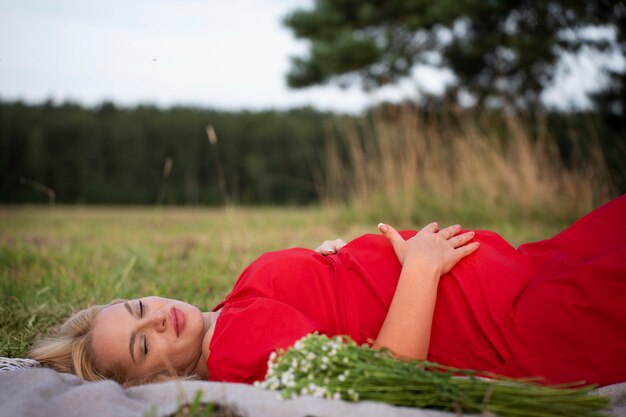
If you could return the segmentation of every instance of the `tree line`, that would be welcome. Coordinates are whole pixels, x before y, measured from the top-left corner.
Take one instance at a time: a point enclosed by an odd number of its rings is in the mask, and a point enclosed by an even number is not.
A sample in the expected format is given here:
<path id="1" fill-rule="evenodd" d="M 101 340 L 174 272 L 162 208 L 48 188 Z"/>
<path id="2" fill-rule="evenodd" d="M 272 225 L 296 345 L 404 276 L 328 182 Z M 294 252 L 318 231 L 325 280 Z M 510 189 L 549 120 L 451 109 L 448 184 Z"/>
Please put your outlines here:
<path id="1" fill-rule="evenodd" d="M 74 204 L 222 204 L 226 202 L 241 204 L 304 204 L 317 202 L 322 196 L 327 167 L 325 161 L 325 142 L 341 135 L 340 121 L 357 116 L 336 115 L 305 108 L 282 111 L 275 110 L 230 112 L 199 108 L 177 107 L 163 109 L 151 106 L 119 107 L 109 101 L 91 109 L 72 103 L 56 104 L 50 101 L 40 104 L 25 104 L 21 102 L 0 102 L 0 203 L 43 203 L 51 201 Z M 626 191 L 626 149 L 621 123 L 614 127 L 600 115 L 592 113 L 548 113 L 541 119 L 555 139 L 566 162 L 584 155 L 584 143 L 595 139 L 601 144 L 614 182 L 620 192 Z M 446 111 L 434 106 L 415 109 L 423 114 Z M 377 109 L 370 109 L 364 117 L 371 117 Z M 537 129 L 531 121 L 530 130 Z"/>
<path id="2" fill-rule="evenodd" d="M 308 108 L 286 111 L 232 112 L 178 107 L 165 110 L 149 106 L 122 108 L 108 102 L 90 110 L 74 103 L 29 105 L 18 102 L 0 103 L 0 202 L 44 202 L 51 199 L 46 190 L 53 191 L 56 201 L 62 203 L 117 204 L 220 204 L 227 201 L 249 204 L 297 204 L 308 203 L 316 198 L 314 182 L 316 158 L 323 146 L 323 130 L 321 126 L 326 115 Z M 214 143 L 208 139 L 211 129 Z"/>

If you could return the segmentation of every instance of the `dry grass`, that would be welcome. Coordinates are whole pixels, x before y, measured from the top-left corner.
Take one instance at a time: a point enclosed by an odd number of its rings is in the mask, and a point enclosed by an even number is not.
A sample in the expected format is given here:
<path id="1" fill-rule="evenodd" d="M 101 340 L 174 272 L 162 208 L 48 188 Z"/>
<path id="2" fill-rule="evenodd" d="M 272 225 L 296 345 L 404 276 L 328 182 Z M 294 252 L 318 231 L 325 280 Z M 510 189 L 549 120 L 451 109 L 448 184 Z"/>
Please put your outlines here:
<path id="1" fill-rule="evenodd" d="M 600 149 L 592 143 L 587 145 L 587 155 L 572 166 L 566 167 L 543 121 L 539 121 L 536 133 L 531 134 L 521 118 L 502 114 L 486 113 L 453 112 L 424 119 L 409 107 L 377 112 L 371 119 L 341 119 L 327 129 L 329 138 L 326 155 L 328 167 L 321 190 L 327 203 L 347 202 L 350 217 L 368 219 L 384 218 L 404 225 L 419 224 L 435 219 L 453 222 L 464 222 L 474 227 L 486 224 L 515 222 L 519 220 L 557 223 L 565 225 L 610 198 L 611 190 L 605 165 Z"/>

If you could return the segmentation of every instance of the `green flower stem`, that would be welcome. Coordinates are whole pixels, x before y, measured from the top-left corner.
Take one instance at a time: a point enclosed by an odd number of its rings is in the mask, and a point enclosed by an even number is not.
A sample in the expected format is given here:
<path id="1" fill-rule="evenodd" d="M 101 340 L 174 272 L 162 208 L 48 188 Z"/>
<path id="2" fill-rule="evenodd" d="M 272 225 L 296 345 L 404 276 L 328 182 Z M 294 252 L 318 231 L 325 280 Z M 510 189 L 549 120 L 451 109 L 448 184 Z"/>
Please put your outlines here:
<path id="1" fill-rule="evenodd" d="M 551 417 L 583 417 L 604 416 L 609 403 L 604 397 L 590 395 L 591 387 L 584 387 L 579 384 L 563 384 L 556 386 L 543 386 L 530 379 L 514 379 L 471 370 L 458 369 L 426 361 L 403 362 L 395 358 L 387 350 L 375 350 L 366 345 L 358 346 L 351 340 L 345 337 L 329 338 L 323 335 L 313 334 L 302 339 L 287 351 L 281 351 L 269 358 L 267 378 L 260 385 L 270 389 L 281 389 L 284 399 L 305 394 L 337 399 L 377 401 L 395 405 L 438 409 L 460 413 L 474 413 L 487 412 L 503 416 L 518 417 L 529 415 Z"/>

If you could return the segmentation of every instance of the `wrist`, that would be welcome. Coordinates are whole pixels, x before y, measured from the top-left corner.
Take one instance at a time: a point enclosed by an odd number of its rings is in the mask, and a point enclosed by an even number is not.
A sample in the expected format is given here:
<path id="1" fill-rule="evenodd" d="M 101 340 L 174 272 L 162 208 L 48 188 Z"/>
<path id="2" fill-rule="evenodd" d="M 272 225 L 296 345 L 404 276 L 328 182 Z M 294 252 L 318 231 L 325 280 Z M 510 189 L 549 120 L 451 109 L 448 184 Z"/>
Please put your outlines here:
<path id="1" fill-rule="evenodd" d="M 403 269 L 412 272 L 406 276 L 410 276 L 419 277 L 420 280 L 430 279 L 438 281 L 442 274 L 442 269 L 440 268 L 433 262 L 428 259 L 418 258 L 408 258 L 403 265 Z"/>

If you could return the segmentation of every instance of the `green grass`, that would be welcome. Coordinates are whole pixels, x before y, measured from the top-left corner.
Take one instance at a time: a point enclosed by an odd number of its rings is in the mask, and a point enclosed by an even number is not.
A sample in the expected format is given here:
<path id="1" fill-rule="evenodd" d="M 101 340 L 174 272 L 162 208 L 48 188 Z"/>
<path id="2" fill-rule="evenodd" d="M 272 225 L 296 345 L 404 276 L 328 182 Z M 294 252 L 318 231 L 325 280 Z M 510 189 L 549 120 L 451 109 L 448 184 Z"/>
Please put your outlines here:
<path id="1" fill-rule="evenodd" d="M 243 269 L 263 252 L 297 246 L 315 248 L 322 240 L 340 237 L 347 241 L 366 232 L 376 233 L 376 222 L 389 220 L 383 218 L 365 222 L 355 222 L 353 218 L 367 218 L 341 208 L 239 208 L 217 209 L 195 208 L 57 207 L 26 207 L 0 207 L 0 356 L 18 357 L 23 355 L 35 336 L 43 334 L 74 311 L 94 303 L 104 303 L 114 298 L 133 298 L 138 296 L 157 295 L 185 300 L 204 309 L 210 309 L 225 296 Z M 548 225 L 536 220 L 486 221 L 484 217 L 463 225 L 469 228 L 483 228 L 498 231 L 513 244 L 549 237 L 563 227 L 563 223 L 548 219 Z M 414 228 L 420 225 L 398 224 L 397 228 Z M 444 224 L 452 222 L 456 219 L 434 218 Z"/>

